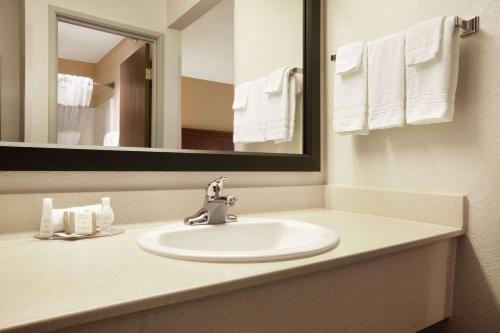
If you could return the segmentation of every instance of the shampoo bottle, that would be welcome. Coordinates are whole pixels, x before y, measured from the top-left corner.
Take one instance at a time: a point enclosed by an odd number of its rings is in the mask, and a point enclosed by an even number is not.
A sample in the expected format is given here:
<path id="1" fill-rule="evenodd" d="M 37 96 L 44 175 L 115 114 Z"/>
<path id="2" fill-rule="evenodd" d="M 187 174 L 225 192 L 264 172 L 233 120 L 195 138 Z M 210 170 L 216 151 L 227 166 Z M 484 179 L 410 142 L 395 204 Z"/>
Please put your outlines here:
<path id="1" fill-rule="evenodd" d="M 43 238 L 50 238 L 53 234 L 53 214 L 52 216 L 53 203 L 52 205 L 53 199 L 51 198 L 44 198 L 43 201 L 42 216 L 41 220 L 39 236 Z"/>

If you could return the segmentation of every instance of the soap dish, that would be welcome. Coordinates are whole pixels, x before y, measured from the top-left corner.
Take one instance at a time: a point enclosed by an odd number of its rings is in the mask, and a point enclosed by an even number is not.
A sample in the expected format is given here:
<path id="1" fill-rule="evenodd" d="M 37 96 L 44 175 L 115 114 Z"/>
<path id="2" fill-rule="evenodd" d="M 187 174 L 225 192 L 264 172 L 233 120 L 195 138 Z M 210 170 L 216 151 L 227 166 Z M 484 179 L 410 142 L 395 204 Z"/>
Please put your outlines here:
<path id="1" fill-rule="evenodd" d="M 104 232 L 98 231 L 91 235 L 65 234 L 67 233 L 63 232 L 54 233 L 51 237 L 47 238 L 43 238 L 38 234 L 34 235 L 34 239 L 35 238 L 42 240 L 64 240 L 71 241 L 75 240 L 95 238 L 111 236 L 117 235 L 125 232 L 124 231 L 123 229 L 112 229 L 108 231 L 102 231 Z"/>

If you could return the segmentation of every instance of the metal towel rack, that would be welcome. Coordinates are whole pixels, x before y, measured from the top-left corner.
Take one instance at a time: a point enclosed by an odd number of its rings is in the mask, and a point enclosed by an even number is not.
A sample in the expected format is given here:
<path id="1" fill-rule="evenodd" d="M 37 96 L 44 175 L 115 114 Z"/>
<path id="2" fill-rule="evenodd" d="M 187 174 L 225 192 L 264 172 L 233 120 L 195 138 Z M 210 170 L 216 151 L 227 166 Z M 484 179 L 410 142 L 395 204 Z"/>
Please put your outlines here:
<path id="1" fill-rule="evenodd" d="M 460 37 L 464 38 L 479 31 L 479 16 L 475 16 L 474 18 L 467 20 L 461 19 L 463 18 L 457 17 L 455 19 L 455 27 L 459 27 L 462 31 Z M 336 61 L 336 54 L 332 54 L 330 60 L 332 61 Z"/>

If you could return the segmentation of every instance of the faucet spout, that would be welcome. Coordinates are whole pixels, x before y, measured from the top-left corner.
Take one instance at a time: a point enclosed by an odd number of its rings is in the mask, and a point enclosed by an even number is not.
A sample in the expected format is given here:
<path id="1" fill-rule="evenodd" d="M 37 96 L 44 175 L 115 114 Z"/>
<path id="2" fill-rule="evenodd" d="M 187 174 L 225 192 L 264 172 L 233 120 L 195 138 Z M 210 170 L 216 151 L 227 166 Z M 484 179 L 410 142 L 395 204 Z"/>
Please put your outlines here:
<path id="1" fill-rule="evenodd" d="M 208 224 L 208 212 L 204 210 L 200 210 L 200 211 L 193 215 L 184 219 L 184 224 L 189 225 L 201 225 Z"/>

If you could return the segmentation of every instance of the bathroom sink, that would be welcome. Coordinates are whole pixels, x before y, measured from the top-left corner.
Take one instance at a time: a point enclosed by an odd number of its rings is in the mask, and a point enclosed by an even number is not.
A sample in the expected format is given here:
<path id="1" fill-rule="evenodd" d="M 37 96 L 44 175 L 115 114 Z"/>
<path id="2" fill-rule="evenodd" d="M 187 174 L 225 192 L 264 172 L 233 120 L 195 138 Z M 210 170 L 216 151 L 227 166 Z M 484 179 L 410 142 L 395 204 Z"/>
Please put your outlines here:
<path id="1" fill-rule="evenodd" d="M 335 232 L 325 227 L 293 220 L 267 219 L 243 219 L 238 222 L 214 225 L 187 226 L 181 223 L 171 224 L 151 230 L 139 236 L 138 245 L 144 250 L 157 255 L 174 258 L 188 260 L 214 262 L 255 262 L 285 260 L 315 255 L 332 249 L 338 242 L 339 238 Z"/>

